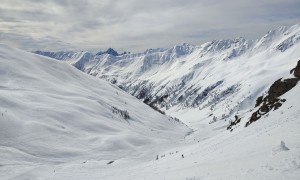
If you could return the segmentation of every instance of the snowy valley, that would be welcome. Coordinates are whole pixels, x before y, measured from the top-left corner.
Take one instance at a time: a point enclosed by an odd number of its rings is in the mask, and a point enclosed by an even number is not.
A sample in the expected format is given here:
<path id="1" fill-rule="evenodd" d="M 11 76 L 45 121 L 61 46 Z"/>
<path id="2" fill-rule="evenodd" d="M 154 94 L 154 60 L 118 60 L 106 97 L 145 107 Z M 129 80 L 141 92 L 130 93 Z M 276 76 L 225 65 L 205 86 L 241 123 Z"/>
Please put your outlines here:
<path id="1" fill-rule="evenodd" d="M 262 37 L 256 40 L 247 40 L 243 38 L 237 38 L 233 40 L 216 40 L 197 46 L 191 45 L 184 43 L 177 45 L 169 49 L 160 48 L 147 50 L 143 53 L 127 54 L 119 54 L 112 49 L 94 55 L 88 52 L 50 52 L 36 51 L 36 53 L 69 63 L 78 69 L 89 74 L 106 80 L 112 83 L 151 106 L 173 116 L 184 119 L 187 114 L 195 114 L 202 119 L 207 116 L 211 116 L 209 122 L 224 121 L 234 120 L 235 115 L 242 116 L 254 106 L 257 98 L 265 93 L 274 81 L 287 75 L 300 58 L 299 48 L 300 38 L 300 24 L 289 27 L 283 26 L 270 31 Z"/>
<path id="2" fill-rule="evenodd" d="M 231 40 L 215 40 L 198 46 L 182 43 L 168 49 L 161 48 L 149 49 L 142 53 L 118 53 L 112 49 L 97 53 L 65 51 L 58 52 L 38 51 L 31 53 L 9 47 L 5 45 L 0 45 L 0 114 L 0 179 L 153 179 L 182 179 L 186 180 L 221 179 L 251 180 L 256 179 L 291 179 L 295 180 L 300 178 L 300 105 L 299 97 L 300 89 L 300 24 L 289 27 L 280 27 L 270 31 L 264 36 L 256 40 L 238 38 Z"/>
<path id="3" fill-rule="evenodd" d="M 115 86 L 77 70 L 72 66 L 30 53 L 1 45 L 0 49 L 1 75 L 0 79 L 1 83 L 0 104 L 1 116 L 0 137 L 0 179 L 32 179 L 48 173 L 52 174 L 55 169 L 63 164 L 73 163 L 82 165 L 90 160 L 106 166 L 110 162 L 121 163 L 127 159 L 137 161 L 136 159 L 148 159 L 161 150 L 180 144 L 184 141 L 184 136 L 191 131 L 188 127 L 170 117 L 162 115 L 136 99 L 120 90 Z"/>

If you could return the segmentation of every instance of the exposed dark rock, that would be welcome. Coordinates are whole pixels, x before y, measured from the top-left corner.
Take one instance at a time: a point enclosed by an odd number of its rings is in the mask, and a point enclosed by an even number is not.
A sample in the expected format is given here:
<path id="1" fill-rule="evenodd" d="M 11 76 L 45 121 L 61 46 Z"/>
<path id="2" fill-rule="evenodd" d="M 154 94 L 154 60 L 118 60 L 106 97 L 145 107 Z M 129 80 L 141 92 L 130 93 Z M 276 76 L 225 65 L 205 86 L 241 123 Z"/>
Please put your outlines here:
<path id="1" fill-rule="evenodd" d="M 113 84 L 116 84 L 117 82 L 117 80 L 116 79 L 112 79 L 110 82 Z"/>
<path id="2" fill-rule="evenodd" d="M 136 97 L 139 99 L 141 99 L 145 98 L 148 93 L 148 90 L 145 88 L 141 90 Z"/>
<path id="3" fill-rule="evenodd" d="M 298 78 L 300 78 L 300 60 L 299 60 L 296 67 L 292 70 L 291 71 L 291 72 L 294 71 L 294 76 Z"/>
<path id="4" fill-rule="evenodd" d="M 161 103 L 161 101 L 162 103 L 164 99 L 169 97 L 169 95 L 167 94 L 162 96 L 161 96 L 158 101 Z"/>
<path id="5" fill-rule="evenodd" d="M 122 85 L 118 85 L 119 88 L 123 90 L 124 90 L 124 87 Z"/>
<path id="6" fill-rule="evenodd" d="M 130 52 L 123 51 L 125 52 L 122 53 L 118 55 L 123 55 L 130 54 Z"/>
<path id="7" fill-rule="evenodd" d="M 182 102 L 183 99 L 183 95 L 181 95 L 177 100 L 178 102 Z"/>
<path id="8" fill-rule="evenodd" d="M 261 96 L 257 98 L 255 107 L 258 107 L 263 101 L 263 96 Z"/>
<path id="9" fill-rule="evenodd" d="M 252 123 L 256 121 L 261 118 L 261 116 L 258 112 L 257 110 L 256 112 L 255 112 L 251 115 L 250 119 L 246 124 L 245 126 L 247 127 L 248 126 Z"/>
<path id="10" fill-rule="evenodd" d="M 227 126 L 227 130 L 228 130 L 232 131 L 234 126 L 236 126 L 239 122 L 240 124 L 241 118 L 239 118 L 236 114 L 235 116 L 235 120 L 233 121 L 228 122 L 230 123 L 228 127 Z"/>
<path id="11" fill-rule="evenodd" d="M 296 85 L 299 80 L 298 78 L 293 78 L 289 79 L 286 79 L 282 81 L 280 80 L 282 79 L 279 79 L 273 83 L 268 92 L 269 95 L 274 97 L 278 97 L 282 95 L 291 89 Z"/>
<path id="12" fill-rule="evenodd" d="M 96 54 L 96 55 L 109 54 L 113 56 L 118 56 L 119 55 L 114 49 L 110 48 L 108 49 L 104 52 L 101 51 Z"/>
<path id="13" fill-rule="evenodd" d="M 300 61 L 298 61 L 298 63 L 296 67 L 289 72 L 291 73 L 295 72 L 294 73 L 295 78 L 286 79 L 282 80 L 282 78 L 274 82 L 269 89 L 268 93 L 265 97 L 261 96 L 257 98 L 255 107 L 259 107 L 258 110 L 253 113 L 248 121 L 245 126 L 247 127 L 248 126 L 259 119 L 264 115 L 268 113 L 272 110 L 276 110 L 279 109 L 286 100 L 285 99 L 281 99 L 280 96 L 281 96 L 290 90 L 297 85 L 297 84 L 300 79 Z M 229 127 L 226 129 L 230 129 L 230 125 Z"/>
<path id="14" fill-rule="evenodd" d="M 153 104 L 155 103 L 152 103 L 148 104 L 151 108 L 160 113 L 165 115 L 165 112 L 161 110 L 157 107 Z"/>
<path id="15" fill-rule="evenodd" d="M 150 102 L 150 98 L 145 98 L 143 102 L 146 104 L 149 104 Z"/>
<path id="16" fill-rule="evenodd" d="M 114 56 L 118 56 L 119 55 L 114 49 L 110 48 L 106 51 L 106 53 Z"/>

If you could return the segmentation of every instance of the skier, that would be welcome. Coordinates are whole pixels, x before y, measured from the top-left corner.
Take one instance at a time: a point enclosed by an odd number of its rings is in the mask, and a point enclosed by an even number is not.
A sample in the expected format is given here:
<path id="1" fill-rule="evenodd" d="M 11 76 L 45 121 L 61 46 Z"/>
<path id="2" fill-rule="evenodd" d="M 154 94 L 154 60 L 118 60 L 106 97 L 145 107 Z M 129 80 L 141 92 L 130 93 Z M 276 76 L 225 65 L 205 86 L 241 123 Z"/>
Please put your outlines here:
<path id="1" fill-rule="evenodd" d="M 182 158 L 184 158 L 184 155 L 182 153 Z"/>

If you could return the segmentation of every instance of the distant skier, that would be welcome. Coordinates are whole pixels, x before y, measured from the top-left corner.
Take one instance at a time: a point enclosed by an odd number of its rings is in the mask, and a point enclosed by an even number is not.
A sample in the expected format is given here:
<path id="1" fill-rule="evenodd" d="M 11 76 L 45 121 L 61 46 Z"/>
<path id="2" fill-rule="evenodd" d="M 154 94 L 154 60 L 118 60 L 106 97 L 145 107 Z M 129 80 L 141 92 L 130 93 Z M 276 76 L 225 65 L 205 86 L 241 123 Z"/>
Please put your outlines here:
<path id="1" fill-rule="evenodd" d="M 184 158 L 184 155 L 182 153 L 182 158 Z"/>

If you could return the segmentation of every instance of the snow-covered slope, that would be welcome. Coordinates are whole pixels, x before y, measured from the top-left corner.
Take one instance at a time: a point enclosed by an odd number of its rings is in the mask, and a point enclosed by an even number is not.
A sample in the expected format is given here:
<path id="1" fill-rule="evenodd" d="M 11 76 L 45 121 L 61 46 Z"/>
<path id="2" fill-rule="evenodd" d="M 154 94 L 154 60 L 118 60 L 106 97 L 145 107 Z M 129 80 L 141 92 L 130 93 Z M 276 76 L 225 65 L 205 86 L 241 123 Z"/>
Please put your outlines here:
<path id="1" fill-rule="evenodd" d="M 49 166 L 74 162 L 81 164 L 91 159 L 105 165 L 109 162 L 120 163 L 125 159 L 155 158 L 156 152 L 180 144 L 186 134 L 191 132 L 185 125 L 159 113 L 113 85 L 98 78 L 88 75 L 65 63 L 56 61 L 27 52 L 0 45 L 0 179 L 30 179 L 39 176 L 35 173 L 40 173 L 53 171 Z"/>
<path id="2" fill-rule="evenodd" d="M 200 117 L 198 120 L 201 125 L 194 132 L 187 135 L 184 139 L 184 143 L 172 142 L 167 149 L 164 144 L 157 140 L 156 149 L 150 149 L 140 148 L 140 153 L 153 154 L 158 153 L 150 159 L 145 156 L 133 157 L 131 156 L 120 159 L 110 164 L 98 158 L 103 151 L 95 152 L 86 160 L 69 161 L 69 162 L 44 165 L 20 164 L 13 164 L 1 166 L 3 177 L 7 177 L 12 174 L 22 173 L 13 179 L 31 179 L 76 180 L 84 179 L 95 180 L 99 179 L 118 180 L 161 179 L 184 180 L 189 179 L 193 180 L 198 179 L 208 180 L 215 179 L 252 180 L 252 179 L 273 180 L 297 180 L 300 176 L 300 143 L 299 139 L 300 131 L 300 107 L 299 98 L 300 86 L 298 84 L 279 97 L 286 100 L 279 109 L 263 116 L 259 122 L 251 124 L 248 128 L 239 128 L 231 132 L 226 130 L 220 121 L 209 125 L 205 121 L 210 117 Z M 299 60 L 297 71 L 298 82 L 300 79 L 300 62 Z M 296 78 L 288 72 L 283 79 Z M 241 120 L 244 124 L 247 119 L 245 118 Z"/>
<path id="3" fill-rule="evenodd" d="M 198 114 L 198 117 L 211 115 L 209 122 L 214 122 L 218 120 L 234 120 L 233 116 L 237 114 L 241 115 L 254 106 L 256 98 L 266 91 L 272 82 L 283 76 L 300 58 L 300 25 L 298 24 L 291 27 L 280 27 L 274 30 L 269 31 L 266 35 L 259 39 L 255 40 L 247 40 L 243 38 L 237 38 L 233 40 L 216 40 L 197 46 L 186 44 L 185 43 L 177 45 L 169 49 L 149 49 L 143 53 L 131 54 L 116 56 L 105 54 L 98 56 L 94 56 L 87 52 L 62 52 L 52 53 L 51 57 L 68 62 L 83 71 L 90 74 L 107 80 L 117 85 L 139 99 L 141 99 L 146 103 L 159 108 L 174 116 L 186 115 L 190 111 Z M 48 56 L 49 52 L 42 52 L 40 51 L 36 53 Z"/>
<path id="4" fill-rule="evenodd" d="M 177 45 L 170 49 L 150 49 L 142 53 L 113 56 L 107 53 L 95 56 L 87 52 L 38 52 L 65 62 L 60 62 L 1 46 L 0 60 L 1 86 L 0 103 L 3 114 L 1 121 L 4 125 L 1 130 L 0 177 L 19 179 L 139 179 L 233 179 L 239 180 L 266 179 L 278 180 L 285 179 L 297 180 L 300 176 L 300 109 L 299 96 L 300 62 L 296 71 L 291 72 L 300 58 L 299 34 L 300 26 L 282 27 L 271 31 L 259 40 L 246 40 L 242 38 L 214 41 L 198 46 L 183 44 Z M 138 101 L 122 92 L 115 86 L 79 72 L 64 63 L 70 63 L 86 73 L 105 79 L 119 86 L 142 100 Z M 189 131 L 185 126 L 152 110 L 141 101 L 161 109 L 185 122 L 193 131 Z M 279 78 L 291 79 L 293 86 L 287 85 L 289 92 L 284 89 L 286 81 Z M 249 123 L 255 113 L 259 114 L 259 118 Z M 259 104 L 258 97 L 264 97 Z"/>

